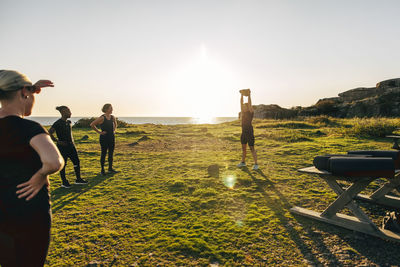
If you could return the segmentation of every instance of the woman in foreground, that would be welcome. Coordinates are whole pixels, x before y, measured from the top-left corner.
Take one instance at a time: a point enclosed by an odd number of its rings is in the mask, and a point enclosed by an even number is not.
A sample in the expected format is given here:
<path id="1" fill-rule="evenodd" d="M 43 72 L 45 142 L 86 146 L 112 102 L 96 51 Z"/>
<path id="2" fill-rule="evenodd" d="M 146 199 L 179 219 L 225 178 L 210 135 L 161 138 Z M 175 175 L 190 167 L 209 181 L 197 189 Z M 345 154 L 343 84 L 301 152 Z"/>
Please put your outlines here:
<path id="1" fill-rule="evenodd" d="M 23 118 L 30 115 L 35 101 L 35 93 L 39 93 L 42 87 L 53 87 L 53 82 L 46 80 L 41 80 L 33 85 L 27 77 L 19 72 L 7 70 L 0 70 L 0 162 L 0 265 L 4 267 L 11 266 L 44 266 L 50 239 L 51 214 L 49 196 L 49 175 L 61 169 L 63 165 L 63 160 L 58 150 L 50 138 L 47 132 L 40 124 Z"/>

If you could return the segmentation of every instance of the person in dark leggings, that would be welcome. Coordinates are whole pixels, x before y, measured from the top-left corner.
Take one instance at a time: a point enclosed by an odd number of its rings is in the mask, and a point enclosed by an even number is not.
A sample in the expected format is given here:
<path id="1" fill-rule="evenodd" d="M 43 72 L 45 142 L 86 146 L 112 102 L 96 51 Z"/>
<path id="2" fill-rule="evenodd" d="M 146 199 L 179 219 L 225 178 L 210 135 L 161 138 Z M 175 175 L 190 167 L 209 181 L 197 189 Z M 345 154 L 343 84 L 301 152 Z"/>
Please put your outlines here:
<path id="1" fill-rule="evenodd" d="M 43 87 L 53 87 L 53 83 L 48 80 L 40 80 L 33 85 L 27 77 L 19 72 L 7 70 L 0 70 L 0 101 L 1 105 L 0 112 L 0 266 L 5 267 L 26 266 L 37 267 L 44 266 L 50 240 L 51 214 L 49 196 L 49 181 L 48 176 L 60 170 L 63 165 L 63 160 L 57 148 L 49 137 L 48 133 L 40 124 L 23 118 L 30 115 L 35 101 L 35 93 L 39 93 Z"/>
<path id="2" fill-rule="evenodd" d="M 101 156 L 100 160 L 101 166 L 101 174 L 105 176 L 105 168 L 104 170 L 105 158 L 108 150 L 108 173 L 115 173 L 119 172 L 113 169 L 113 156 L 115 145 L 115 133 L 117 126 L 116 118 L 112 114 L 113 109 L 111 104 L 105 104 L 102 109 L 103 114 L 91 123 L 90 125 L 96 132 L 100 134 Z M 101 131 L 95 126 L 100 126 Z"/>
<path id="3" fill-rule="evenodd" d="M 60 106 L 55 108 L 60 112 L 62 117 L 55 122 L 49 130 L 49 133 L 53 141 L 56 142 L 57 146 L 63 157 L 65 163 L 64 167 L 60 172 L 60 176 L 62 180 L 62 187 L 67 188 L 71 186 L 69 182 L 66 178 L 65 172 L 66 164 L 69 157 L 74 165 L 74 169 L 76 177 L 75 184 L 87 184 L 88 182 L 81 178 L 80 169 L 80 162 L 73 138 L 72 133 L 71 121 L 67 119 L 71 118 L 71 110 L 66 106 Z M 54 137 L 54 132 L 56 132 L 57 138 Z"/>
<path id="4" fill-rule="evenodd" d="M 240 112 L 241 117 L 242 135 L 241 133 L 242 155 L 242 161 L 236 166 L 241 167 L 246 167 L 245 159 L 246 161 L 246 156 L 247 144 L 248 144 L 253 156 L 254 162 L 253 170 L 258 170 L 259 168 L 257 161 L 257 157 L 256 152 L 254 147 L 255 141 L 254 132 L 252 122 L 254 115 L 254 111 L 252 106 L 250 89 L 245 90 L 241 91 L 241 100 L 240 98 L 241 114 Z M 248 103 L 243 103 L 243 91 L 248 91 Z"/>

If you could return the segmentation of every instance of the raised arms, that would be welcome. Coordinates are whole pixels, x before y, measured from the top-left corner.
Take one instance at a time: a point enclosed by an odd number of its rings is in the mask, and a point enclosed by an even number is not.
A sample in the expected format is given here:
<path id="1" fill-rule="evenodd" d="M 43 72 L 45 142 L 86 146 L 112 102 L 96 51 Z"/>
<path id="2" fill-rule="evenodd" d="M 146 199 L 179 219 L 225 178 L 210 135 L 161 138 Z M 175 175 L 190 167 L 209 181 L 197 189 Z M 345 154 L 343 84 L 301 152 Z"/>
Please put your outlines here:
<path id="1" fill-rule="evenodd" d="M 251 96 L 251 92 L 250 91 L 248 98 L 248 107 L 250 112 L 254 112 L 254 110 L 252 106 Z"/>

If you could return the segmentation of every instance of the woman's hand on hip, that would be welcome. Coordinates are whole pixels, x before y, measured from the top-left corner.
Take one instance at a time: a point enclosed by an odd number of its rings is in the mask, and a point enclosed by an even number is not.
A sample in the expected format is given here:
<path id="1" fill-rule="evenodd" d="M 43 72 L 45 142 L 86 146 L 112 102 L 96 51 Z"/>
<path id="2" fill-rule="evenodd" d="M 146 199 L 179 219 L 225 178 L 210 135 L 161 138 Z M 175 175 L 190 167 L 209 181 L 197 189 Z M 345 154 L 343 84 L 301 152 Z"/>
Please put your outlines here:
<path id="1" fill-rule="evenodd" d="M 19 198 L 26 198 L 27 201 L 31 200 L 32 198 L 36 196 L 39 191 L 41 190 L 44 185 L 49 185 L 49 182 L 48 175 L 44 175 L 38 171 L 26 182 L 18 185 L 16 187 L 20 189 L 16 192 Z"/>

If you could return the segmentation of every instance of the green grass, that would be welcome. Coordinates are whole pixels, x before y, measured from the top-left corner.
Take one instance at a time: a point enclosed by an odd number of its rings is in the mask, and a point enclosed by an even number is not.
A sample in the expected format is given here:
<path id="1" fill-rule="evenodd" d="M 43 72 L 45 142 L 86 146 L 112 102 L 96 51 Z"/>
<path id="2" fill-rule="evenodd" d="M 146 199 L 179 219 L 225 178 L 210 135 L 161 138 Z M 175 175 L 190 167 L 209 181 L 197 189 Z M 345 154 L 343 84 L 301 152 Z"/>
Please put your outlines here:
<path id="1" fill-rule="evenodd" d="M 210 264 L 246 266 L 262 265 L 305 266 L 309 264 L 320 265 L 396 265 L 400 260 L 396 245 L 376 238 L 352 233 L 346 230 L 292 215 L 289 211 L 291 206 L 296 205 L 321 211 L 336 196 L 325 183 L 315 177 L 298 173 L 296 169 L 311 165 L 315 156 L 328 153 L 343 153 L 349 150 L 362 149 L 390 149 L 392 140 L 350 132 L 356 120 L 314 118 L 303 121 L 289 121 L 255 120 L 256 147 L 261 170 L 238 169 L 236 165 L 240 160 L 241 152 L 240 139 L 240 126 L 238 121 L 216 125 L 179 125 L 173 126 L 137 125 L 118 130 L 115 157 L 115 168 L 122 172 L 112 175 L 100 177 L 98 134 L 88 129 L 74 129 L 74 135 L 82 166 L 82 176 L 89 181 L 88 185 L 75 185 L 70 189 L 60 188 L 61 183 L 58 174 L 51 176 L 52 209 L 53 213 L 52 239 L 47 260 L 49 266 L 83 266 L 96 262 L 105 266 L 206 266 Z M 361 204 L 376 222 L 380 222 L 385 210 L 378 207 Z M 221 166 L 218 178 L 208 176 L 207 167 L 213 164 Z M 74 178 L 72 163 L 68 161 L 67 176 L 71 182 Z M 368 190 L 375 188 L 383 181 L 377 180 Z M 79 141 L 84 135 L 88 135 L 89 139 Z M 138 140 L 143 136 L 150 137 L 145 140 Z M 248 166 L 253 163 L 249 157 Z M 139 144 L 131 146 L 134 141 Z"/>

